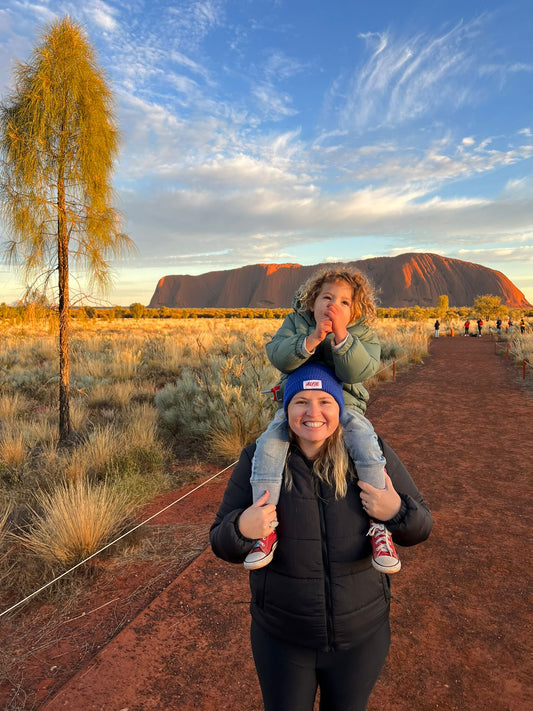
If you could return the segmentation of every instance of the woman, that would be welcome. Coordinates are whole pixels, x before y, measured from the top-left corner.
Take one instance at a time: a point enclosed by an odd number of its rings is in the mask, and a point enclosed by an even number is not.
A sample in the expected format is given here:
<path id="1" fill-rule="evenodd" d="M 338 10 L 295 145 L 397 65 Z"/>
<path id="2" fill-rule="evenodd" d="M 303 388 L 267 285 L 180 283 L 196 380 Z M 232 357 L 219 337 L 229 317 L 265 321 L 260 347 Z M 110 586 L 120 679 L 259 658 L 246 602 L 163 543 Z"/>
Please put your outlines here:
<path id="1" fill-rule="evenodd" d="M 287 376 L 283 401 L 292 440 L 287 458 L 282 491 L 277 506 L 267 503 L 268 491 L 252 505 L 250 474 L 255 444 L 244 449 L 229 482 L 209 536 L 216 555 L 230 562 L 241 564 L 257 538 L 264 538 L 279 523 L 279 547 L 270 566 L 250 572 L 252 626 L 251 643 L 266 711 L 311 711 L 319 686 L 321 711 L 363 711 L 384 663 L 390 643 L 389 617 L 390 579 L 371 566 L 371 544 L 367 535 L 369 518 L 384 522 L 397 543 L 408 547 L 426 539 L 432 527 L 432 518 L 412 479 L 389 446 L 381 442 L 387 462 L 386 488 L 377 489 L 359 479 L 345 449 L 339 420 L 344 406 L 342 385 L 330 370 L 308 363 Z"/>

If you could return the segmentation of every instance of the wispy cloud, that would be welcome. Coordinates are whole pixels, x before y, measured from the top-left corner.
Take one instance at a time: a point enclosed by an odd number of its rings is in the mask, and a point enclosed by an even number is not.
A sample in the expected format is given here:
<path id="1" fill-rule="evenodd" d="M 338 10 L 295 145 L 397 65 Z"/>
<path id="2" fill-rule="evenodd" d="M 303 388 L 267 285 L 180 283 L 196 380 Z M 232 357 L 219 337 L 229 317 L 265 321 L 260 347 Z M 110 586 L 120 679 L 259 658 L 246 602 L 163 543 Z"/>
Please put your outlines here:
<path id="1" fill-rule="evenodd" d="M 169 8 L 169 16 L 172 21 L 173 30 L 179 34 L 180 44 L 190 49 L 195 48 L 212 30 L 223 22 L 225 15 L 225 3 L 221 0 L 181 0 L 181 2 Z"/>
<path id="2" fill-rule="evenodd" d="M 435 37 L 421 33 L 408 38 L 397 37 L 391 32 L 361 34 L 360 39 L 364 41 L 370 54 L 368 60 L 356 70 L 346 90 L 347 94 L 345 105 L 340 116 L 340 125 L 345 128 L 361 130 L 382 125 L 395 126 L 412 119 L 427 115 L 444 106 L 449 110 L 456 110 L 473 100 L 471 72 L 475 61 L 476 46 L 472 40 L 480 20 L 475 20 L 469 23 L 459 22 L 447 32 Z"/>
<path id="3" fill-rule="evenodd" d="M 84 14 L 95 24 L 105 31 L 113 32 L 118 28 L 118 23 L 116 18 L 117 10 L 107 3 L 102 0 L 90 0 L 84 4 Z"/>

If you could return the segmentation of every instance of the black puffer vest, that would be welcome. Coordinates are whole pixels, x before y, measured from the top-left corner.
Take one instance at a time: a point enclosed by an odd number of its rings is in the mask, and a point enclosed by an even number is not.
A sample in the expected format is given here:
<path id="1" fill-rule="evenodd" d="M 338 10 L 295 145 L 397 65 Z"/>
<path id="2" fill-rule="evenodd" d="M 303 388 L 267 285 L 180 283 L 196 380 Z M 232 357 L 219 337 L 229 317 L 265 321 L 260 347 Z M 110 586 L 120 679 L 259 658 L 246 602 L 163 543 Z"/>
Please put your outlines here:
<path id="1" fill-rule="evenodd" d="M 362 510 L 359 489 L 352 479 L 345 498 L 336 500 L 332 488 L 312 476 L 312 465 L 297 448 L 291 448 L 288 464 L 292 472 L 293 484 L 290 490 L 283 489 L 278 506 L 279 542 L 273 561 L 267 566 L 250 574 L 252 596 L 251 613 L 255 621 L 272 634 L 295 644 L 326 650 L 350 648 L 385 619 L 389 610 L 390 589 L 387 576 L 378 573 L 371 565 L 370 539 L 366 535 L 369 525 L 368 518 Z"/>

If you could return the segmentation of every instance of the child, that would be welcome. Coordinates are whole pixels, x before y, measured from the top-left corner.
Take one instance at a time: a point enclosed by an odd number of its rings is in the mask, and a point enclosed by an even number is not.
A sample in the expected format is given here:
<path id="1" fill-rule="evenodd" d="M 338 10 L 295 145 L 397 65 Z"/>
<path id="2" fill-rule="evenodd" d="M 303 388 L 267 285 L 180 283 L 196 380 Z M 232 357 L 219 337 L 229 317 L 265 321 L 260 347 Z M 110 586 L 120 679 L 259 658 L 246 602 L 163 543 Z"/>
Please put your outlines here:
<path id="1" fill-rule="evenodd" d="M 349 267 L 341 267 L 321 271 L 312 275 L 298 290 L 293 301 L 294 311 L 287 316 L 278 332 L 266 346 L 267 354 L 272 364 L 282 372 L 280 384 L 282 390 L 287 375 L 306 362 L 316 362 L 331 368 L 343 384 L 345 407 L 341 422 L 348 452 L 355 463 L 358 477 L 376 488 L 385 488 L 385 461 L 372 425 L 364 416 L 369 395 L 361 383 L 373 376 L 379 368 L 381 347 L 376 334 L 365 322 L 376 315 L 370 284 L 361 272 Z M 266 431 L 258 440 L 252 464 L 251 482 L 254 502 L 268 490 L 269 503 L 277 504 L 281 487 L 284 465 L 289 445 L 287 422 L 283 409 L 280 409 Z M 373 566 L 382 572 L 395 573 L 401 568 L 390 534 L 383 524 L 372 521 L 368 535 L 372 536 Z M 270 535 L 257 541 L 244 562 L 245 569 L 257 569 L 271 562 L 277 543 L 277 535 L 274 528 Z"/>

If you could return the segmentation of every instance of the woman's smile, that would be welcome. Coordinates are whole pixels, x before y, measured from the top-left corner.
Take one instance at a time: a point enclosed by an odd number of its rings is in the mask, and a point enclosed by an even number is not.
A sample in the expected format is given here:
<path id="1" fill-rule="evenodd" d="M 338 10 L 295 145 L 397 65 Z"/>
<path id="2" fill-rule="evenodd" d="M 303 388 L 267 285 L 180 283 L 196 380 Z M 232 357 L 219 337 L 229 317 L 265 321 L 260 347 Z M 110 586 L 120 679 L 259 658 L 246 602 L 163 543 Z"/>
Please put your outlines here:
<path id="1" fill-rule="evenodd" d="M 322 390 L 301 390 L 291 400 L 287 409 L 287 415 L 290 428 L 294 434 L 299 445 L 307 456 L 314 456 L 320 449 L 325 440 L 335 431 L 339 423 L 339 406 L 334 397 Z"/>

